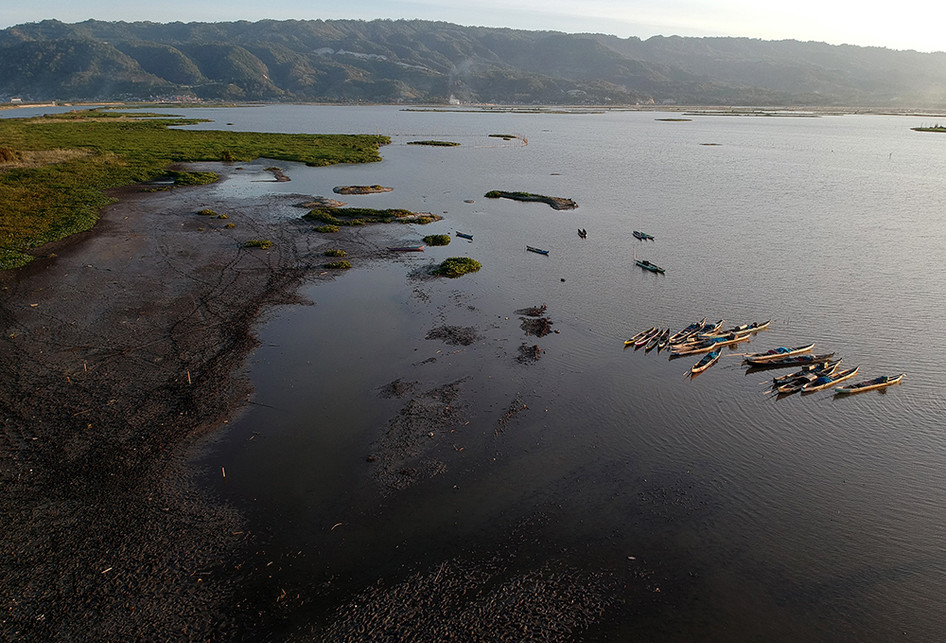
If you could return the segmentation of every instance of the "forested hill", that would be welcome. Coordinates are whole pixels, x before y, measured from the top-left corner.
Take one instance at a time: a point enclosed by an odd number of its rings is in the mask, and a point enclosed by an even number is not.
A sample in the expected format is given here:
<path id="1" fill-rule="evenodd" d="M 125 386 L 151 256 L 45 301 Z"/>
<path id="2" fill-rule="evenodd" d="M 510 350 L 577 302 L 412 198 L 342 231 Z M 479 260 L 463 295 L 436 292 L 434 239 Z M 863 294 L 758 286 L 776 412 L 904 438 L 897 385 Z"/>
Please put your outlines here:
<path id="1" fill-rule="evenodd" d="M 167 99 L 440 103 L 450 101 L 526 104 L 616 104 L 795 105 L 895 108 L 946 108 L 946 55 L 795 41 L 766 41 L 737 38 L 652 37 L 648 39 L 460 26 L 443 22 L 317 20 L 171 24 L 88 21 L 74 25 L 49 20 L 0 30 L 0 101 L 17 97 L 24 101 L 67 100 L 136 100 Z"/>

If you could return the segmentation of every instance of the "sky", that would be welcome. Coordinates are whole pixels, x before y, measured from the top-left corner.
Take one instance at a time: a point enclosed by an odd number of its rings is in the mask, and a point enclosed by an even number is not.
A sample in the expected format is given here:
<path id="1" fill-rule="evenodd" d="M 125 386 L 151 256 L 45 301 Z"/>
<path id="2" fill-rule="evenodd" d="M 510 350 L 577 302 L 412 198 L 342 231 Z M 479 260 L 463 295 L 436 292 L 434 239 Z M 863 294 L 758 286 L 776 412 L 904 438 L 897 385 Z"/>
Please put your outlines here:
<path id="1" fill-rule="evenodd" d="M 142 3 L 125 0 L 46 0 L 35 3 L 4 0 L 0 13 L 0 28 L 48 19 L 71 23 L 92 19 L 111 21 L 198 22 L 275 19 L 416 19 L 445 21 L 467 26 L 509 27 L 515 29 L 563 31 L 569 33 L 589 32 L 645 38 L 655 35 L 706 36 L 733 36 L 775 40 L 788 39 L 925 51 L 946 51 L 946 29 L 937 17 L 942 3 L 923 0 L 908 2 L 832 0 L 630 0 L 504 0 L 353 0 L 346 2 L 319 0 L 170 0 Z"/>

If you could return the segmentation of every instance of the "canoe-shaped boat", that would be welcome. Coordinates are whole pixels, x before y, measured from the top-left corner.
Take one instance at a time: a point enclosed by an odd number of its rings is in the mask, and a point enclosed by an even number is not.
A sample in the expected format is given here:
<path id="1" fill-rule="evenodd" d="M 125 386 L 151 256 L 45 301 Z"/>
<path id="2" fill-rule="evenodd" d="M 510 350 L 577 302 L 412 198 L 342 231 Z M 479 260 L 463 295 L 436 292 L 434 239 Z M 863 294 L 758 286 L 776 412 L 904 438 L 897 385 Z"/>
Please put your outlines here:
<path id="1" fill-rule="evenodd" d="M 765 352 L 749 354 L 745 357 L 745 362 L 751 365 L 757 365 L 788 357 L 794 356 L 810 352 L 815 344 L 810 344 L 792 348 L 780 347 Z"/>
<path id="2" fill-rule="evenodd" d="M 636 264 L 641 267 L 652 272 L 659 273 L 663 273 L 666 271 L 664 269 L 646 260 L 636 260 Z"/>
<path id="3" fill-rule="evenodd" d="M 827 364 L 822 368 L 813 369 L 803 374 L 774 386 L 772 390 L 782 395 L 791 394 L 802 390 L 804 386 L 816 380 L 820 377 L 836 375 L 835 374 L 840 363 L 840 360 Z"/>
<path id="4" fill-rule="evenodd" d="M 549 255 L 549 250 L 546 250 L 535 247 L 529 246 L 527 244 L 526 249 L 529 251 L 540 254 L 545 255 Z"/>
<path id="5" fill-rule="evenodd" d="M 473 235 L 471 234 L 465 233 L 458 231 L 455 232 L 456 236 L 462 238 L 470 240 L 473 240 Z"/>
<path id="6" fill-rule="evenodd" d="M 694 355 L 711 351 L 717 348 L 734 345 L 751 339 L 751 334 L 747 332 L 742 333 L 737 333 L 692 344 L 683 344 L 673 348 L 671 352 L 672 356 Z"/>
<path id="7" fill-rule="evenodd" d="M 423 251 L 426 246 L 423 244 L 417 244 L 419 245 L 396 246 L 390 246 L 387 248 L 389 251 L 406 252 L 418 252 Z"/>
<path id="8" fill-rule="evenodd" d="M 658 346 L 660 342 L 668 336 L 669 336 L 669 329 L 664 329 L 651 339 L 645 347 L 645 352 L 649 352 Z"/>
<path id="9" fill-rule="evenodd" d="M 668 340 L 670 344 L 675 344 L 683 341 L 684 339 L 700 330 L 706 322 L 705 316 L 702 320 L 690 324 L 679 332 L 672 334 Z"/>
<path id="10" fill-rule="evenodd" d="M 579 228 L 578 230 L 578 234 L 580 238 L 585 239 L 587 238 L 587 232 L 584 228 Z"/>
<path id="11" fill-rule="evenodd" d="M 718 361 L 722 352 L 720 347 L 708 353 L 698 362 L 691 368 L 691 374 L 694 375 L 702 372 L 710 367 Z"/>
<path id="12" fill-rule="evenodd" d="M 655 327 L 654 330 L 640 338 L 634 342 L 635 348 L 639 348 L 649 343 L 653 338 L 658 336 L 661 332 L 659 328 Z"/>
<path id="13" fill-rule="evenodd" d="M 856 367 L 838 372 L 833 375 L 826 375 L 820 376 L 813 381 L 806 384 L 801 388 L 801 393 L 810 393 L 822 390 L 833 386 L 852 377 L 857 374 L 859 367 Z"/>
<path id="14" fill-rule="evenodd" d="M 666 328 L 661 335 L 660 340 L 657 346 L 658 353 L 662 352 L 669 344 L 670 332 L 670 328 Z"/>
<path id="15" fill-rule="evenodd" d="M 701 332 L 698 336 L 701 338 L 708 338 L 736 333 L 748 332 L 753 333 L 766 329 L 772 321 L 770 320 L 760 323 L 754 322 L 750 324 L 744 324 L 730 328 L 731 329 L 717 331 L 712 333 Z"/>
<path id="16" fill-rule="evenodd" d="M 642 240 L 654 240 L 655 238 L 651 235 L 640 231 L 634 230 L 632 233 L 635 238 Z"/>
<path id="17" fill-rule="evenodd" d="M 651 328 L 641 331 L 631 338 L 624 341 L 625 346 L 632 344 L 646 335 L 648 335 L 657 329 L 656 325 L 651 327 Z"/>
<path id="18" fill-rule="evenodd" d="M 833 358 L 835 353 L 831 353 L 818 355 L 808 354 L 803 354 L 780 358 L 772 360 L 755 363 L 749 363 L 749 371 L 774 368 L 778 368 L 809 365 L 828 362 Z"/>
<path id="19" fill-rule="evenodd" d="M 792 373 L 772 378 L 773 382 L 773 388 L 786 383 L 792 380 L 807 376 L 816 371 L 825 371 L 834 372 L 843 360 L 839 359 L 832 362 L 822 363 L 814 363 L 803 366 L 801 369 Z"/>
<path id="20" fill-rule="evenodd" d="M 869 380 L 867 380 L 837 388 L 835 392 L 840 395 L 858 393 L 871 390 L 874 390 L 897 384 L 902 380 L 905 374 L 902 373 L 895 376 L 882 376 Z"/>

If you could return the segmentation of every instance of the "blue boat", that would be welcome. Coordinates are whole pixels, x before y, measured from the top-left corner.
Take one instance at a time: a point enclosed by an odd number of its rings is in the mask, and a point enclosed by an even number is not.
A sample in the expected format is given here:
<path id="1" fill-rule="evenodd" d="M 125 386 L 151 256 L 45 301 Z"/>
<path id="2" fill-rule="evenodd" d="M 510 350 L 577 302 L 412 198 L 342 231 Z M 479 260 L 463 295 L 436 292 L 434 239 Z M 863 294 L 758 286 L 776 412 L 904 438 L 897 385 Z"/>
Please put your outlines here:
<path id="1" fill-rule="evenodd" d="M 640 240 L 655 240 L 655 238 L 651 235 L 640 231 L 634 230 L 632 233 L 634 237 Z"/>
<path id="2" fill-rule="evenodd" d="M 472 234 L 463 233 L 459 231 L 456 231 L 456 236 L 462 238 L 470 240 L 474 239 Z"/>
<path id="3" fill-rule="evenodd" d="M 719 360 L 721 353 L 721 348 L 716 348 L 716 349 L 708 353 L 697 363 L 691 368 L 691 375 L 695 375 L 702 372 L 710 367 Z"/>
<path id="4" fill-rule="evenodd" d="M 529 251 L 540 254 L 545 255 L 549 255 L 549 250 L 546 250 L 535 247 L 529 246 L 527 244 L 526 249 Z"/>

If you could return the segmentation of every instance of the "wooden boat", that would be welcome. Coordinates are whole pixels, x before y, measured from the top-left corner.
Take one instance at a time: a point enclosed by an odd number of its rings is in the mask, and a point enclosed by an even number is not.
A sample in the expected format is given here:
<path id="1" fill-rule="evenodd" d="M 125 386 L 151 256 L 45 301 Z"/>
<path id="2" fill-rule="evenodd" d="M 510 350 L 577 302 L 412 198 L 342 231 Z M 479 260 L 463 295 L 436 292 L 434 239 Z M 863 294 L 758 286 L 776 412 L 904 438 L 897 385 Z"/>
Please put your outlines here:
<path id="1" fill-rule="evenodd" d="M 549 250 L 546 250 L 535 247 L 529 246 L 527 244 L 526 249 L 529 251 L 540 254 L 548 256 L 549 254 Z"/>
<path id="2" fill-rule="evenodd" d="M 641 331 L 631 338 L 624 341 L 625 346 L 633 344 L 638 340 L 646 335 L 650 334 L 658 328 L 656 326 L 652 326 L 651 328 Z"/>
<path id="3" fill-rule="evenodd" d="M 806 385 L 823 376 L 831 376 L 835 374 L 840 363 L 840 359 L 832 363 L 824 365 L 824 368 L 817 368 L 806 372 L 801 375 L 784 382 L 773 387 L 773 391 L 783 395 L 791 394 L 801 390 Z"/>
<path id="4" fill-rule="evenodd" d="M 765 369 L 808 365 L 829 362 L 834 355 L 834 352 L 826 354 L 818 355 L 806 354 L 802 354 L 749 364 L 749 372 Z"/>
<path id="5" fill-rule="evenodd" d="M 716 348 L 716 349 L 708 353 L 696 364 L 691 369 L 691 374 L 695 375 L 702 372 L 710 367 L 718 361 L 722 352 L 721 348 Z"/>
<path id="6" fill-rule="evenodd" d="M 705 316 L 701 321 L 692 323 L 680 331 L 670 336 L 669 341 L 670 345 L 681 342 L 687 337 L 701 329 L 706 322 Z"/>
<path id="7" fill-rule="evenodd" d="M 742 333 L 736 333 L 721 337 L 707 340 L 693 344 L 687 344 L 679 345 L 671 350 L 671 355 L 676 356 L 691 355 L 705 353 L 715 349 L 733 345 L 751 340 L 751 334 L 747 332 Z"/>
<path id="8" fill-rule="evenodd" d="M 882 376 L 869 380 L 859 382 L 842 387 L 838 387 L 835 392 L 837 395 L 853 394 L 871 390 L 874 390 L 897 384 L 902 380 L 906 374 L 902 373 L 895 376 Z"/>
<path id="9" fill-rule="evenodd" d="M 809 352 L 813 349 L 814 343 L 793 348 L 779 347 L 765 352 L 749 354 L 745 356 L 745 362 L 751 365 L 755 365 L 764 364 L 768 362 Z"/>
<path id="10" fill-rule="evenodd" d="M 473 235 L 471 234 L 463 233 L 459 231 L 456 231 L 456 236 L 462 238 L 470 240 L 473 240 Z"/>
<path id="11" fill-rule="evenodd" d="M 842 360 L 840 359 L 835 361 L 824 363 L 814 363 L 806 365 L 799 370 L 789 374 L 775 377 L 772 378 L 773 382 L 773 388 L 799 378 L 805 377 L 813 372 L 819 371 L 836 370 Z"/>
<path id="12" fill-rule="evenodd" d="M 801 393 L 810 393 L 822 390 L 833 386 L 856 375 L 858 371 L 859 367 L 855 367 L 837 373 L 833 375 L 826 375 L 820 376 L 813 381 L 806 384 L 801 388 Z"/>
<path id="13" fill-rule="evenodd" d="M 656 240 L 653 236 L 646 233 L 640 231 L 634 230 L 632 233 L 634 237 L 640 240 Z"/>
<path id="14" fill-rule="evenodd" d="M 387 248 L 389 251 L 406 252 L 418 252 L 423 251 L 426 246 L 423 244 L 417 244 L 419 245 L 399 246 L 390 246 Z"/>
<path id="15" fill-rule="evenodd" d="M 635 348 L 639 348 L 647 344 L 656 336 L 661 332 L 659 328 L 655 327 L 654 330 L 634 342 Z"/>
<path id="16" fill-rule="evenodd" d="M 658 346 L 669 334 L 669 329 L 665 329 L 656 334 L 645 347 L 645 352 L 649 352 Z"/>
<path id="17" fill-rule="evenodd" d="M 665 273 L 664 269 L 646 260 L 636 260 L 636 264 L 641 267 L 652 272 L 659 273 Z"/>
<path id="18" fill-rule="evenodd" d="M 755 322 L 748 324 L 744 324 L 722 331 L 717 331 L 713 333 L 699 333 L 700 338 L 704 338 L 735 333 L 747 332 L 754 333 L 766 329 L 772 321 L 770 320 L 761 323 Z"/>
<path id="19" fill-rule="evenodd" d="M 657 346 L 658 353 L 662 352 L 669 344 L 670 332 L 670 328 L 666 328 L 661 335 L 660 341 Z"/>

